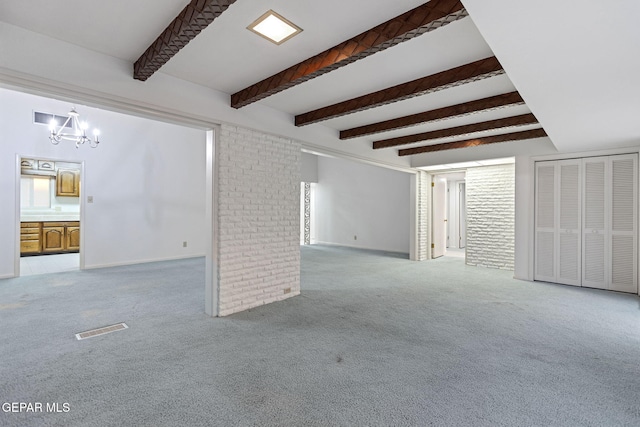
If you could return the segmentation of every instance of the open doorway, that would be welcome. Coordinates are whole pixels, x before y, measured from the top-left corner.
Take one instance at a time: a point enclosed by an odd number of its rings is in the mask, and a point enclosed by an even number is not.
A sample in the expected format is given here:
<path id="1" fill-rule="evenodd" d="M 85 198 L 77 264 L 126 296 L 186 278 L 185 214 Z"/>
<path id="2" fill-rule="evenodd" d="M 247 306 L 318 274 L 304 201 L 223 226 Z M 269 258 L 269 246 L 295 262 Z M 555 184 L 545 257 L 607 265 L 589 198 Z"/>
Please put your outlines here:
<path id="1" fill-rule="evenodd" d="M 19 195 L 20 275 L 24 276 L 78 270 L 80 266 L 80 196 L 82 163 L 29 157 L 21 157 L 19 162 L 20 166 Z"/>
<path id="2" fill-rule="evenodd" d="M 447 183 L 447 201 L 448 211 L 447 246 L 448 250 L 455 250 L 459 249 L 463 250 L 466 246 L 466 193 L 465 172 L 459 172 L 446 175 Z"/>
<path id="3" fill-rule="evenodd" d="M 446 212 L 448 239 L 446 249 L 446 256 L 457 256 L 464 259 L 467 265 L 479 266 L 512 270 L 514 265 L 515 229 L 515 159 L 511 157 L 420 167 L 431 175 L 433 179 L 444 178 L 448 183 L 447 214 Z M 431 219 L 432 226 L 437 226 L 435 212 Z"/>
<path id="4" fill-rule="evenodd" d="M 447 201 L 448 193 L 446 176 L 439 175 L 433 176 L 432 187 L 432 241 L 431 246 L 432 254 L 432 258 L 438 258 L 446 255 L 447 241 L 447 226 L 448 222 L 447 213 Z"/>
<path id="5" fill-rule="evenodd" d="M 316 184 L 312 182 L 301 182 L 300 209 L 300 245 L 310 245 L 316 243 L 317 239 L 316 237 L 315 216 L 315 196 Z"/>
<path id="6" fill-rule="evenodd" d="M 448 188 L 447 193 L 449 210 L 448 213 L 448 222 L 447 255 L 451 257 L 466 258 L 466 254 L 465 250 L 466 246 L 466 184 L 464 180 L 464 173 L 460 173 L 461 176 L 452 176 L 447 180 Z"/>
<path id="7" fill-rule="evenodd" d="M 466 196 L 465 171 L 456 171 L 434 175 L 432 189 L 433 228 L 432 257 L 449 256 L 461 258 L 465 258 L 466 236 Z"/>

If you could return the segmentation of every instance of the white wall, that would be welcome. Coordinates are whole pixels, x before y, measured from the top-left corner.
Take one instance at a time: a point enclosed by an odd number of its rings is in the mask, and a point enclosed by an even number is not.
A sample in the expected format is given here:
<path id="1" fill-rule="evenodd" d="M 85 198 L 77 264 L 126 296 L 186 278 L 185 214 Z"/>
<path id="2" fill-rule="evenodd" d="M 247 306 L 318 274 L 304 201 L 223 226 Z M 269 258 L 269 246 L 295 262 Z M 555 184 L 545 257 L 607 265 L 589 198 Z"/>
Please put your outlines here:
<path id="1" fill-rule="evenodd" d="M 102 130 L 101 145 L 95 149 L 85 146 L 76 149 L 72 142 L 62 142 L 56 147 L 49 142 L 47 125 L 33 124 L 32 110 L 65 115 L 72 105 L 68 103 L 8 90 L 0 89 L 0 166 L 0 261 L 0 277 L 14 276 L 14 255 L 17 248 L 16 188 L 16 155 L 84 163 L 84 176 L 82 182 L 82 194 L 84 201 L 88 195 L 94 196 L 94 204 L 84 204 L 84 220 L 81 225 L 84 241 L 83 252 L 86 268 L 203 255 L 205 251 L 205 131 L 198 130 L 76 105 L 81 117 Z M 181 247 L 183 240 L 188 242 L 188 248 Z"/>
<path id="2" fill-rule="evenodd" d="M 515 161 L 515 243 L 514 270 L 514 277 L 518 279 L 527 280 L 533 280 L 533 235 L 534 201 L 533 197 L 534 185 L 534 170 L 533 163 L 529 156 L 516 156 Z"/>
<path id="3" fill-rule="evenodd" d="M 410 174 L 336 158 L 318 157 L 318 183 L 316 187 L 316 225 L 318 242 L 372 249 L 409 253 L 410 245 L 409 231 L 410 217 Z"/>
<path id="4" fill-rule="evenodd" d="M 312 154 L 303 152 L 301 159 L 301 178 L 302 182 L 314 183 L 318 182 L 318 157 Z"/>

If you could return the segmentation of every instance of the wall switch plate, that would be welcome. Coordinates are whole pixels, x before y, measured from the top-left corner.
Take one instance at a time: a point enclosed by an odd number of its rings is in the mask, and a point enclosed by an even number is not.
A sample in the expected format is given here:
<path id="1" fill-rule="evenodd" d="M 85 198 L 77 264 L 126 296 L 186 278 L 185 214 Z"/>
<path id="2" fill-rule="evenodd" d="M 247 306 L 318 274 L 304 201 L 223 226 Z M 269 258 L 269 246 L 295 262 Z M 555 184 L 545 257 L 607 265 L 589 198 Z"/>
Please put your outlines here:
<path id="1" fill-rule="evenodd" d="M 185 247 L 186 249 L 187 245 L 187 241 L 183 241 L 183 247 Z"/>
<path id="2" fill-rule="evenodd" d="M 354 235 L 354 240 L 357 240 L 357 235 Z"/>
<path id="3" fill-rule="evenodd" d="M 93 196 L 87 196 L 87 203 L 93 203 L 94 199 L 93 201 Z"/>

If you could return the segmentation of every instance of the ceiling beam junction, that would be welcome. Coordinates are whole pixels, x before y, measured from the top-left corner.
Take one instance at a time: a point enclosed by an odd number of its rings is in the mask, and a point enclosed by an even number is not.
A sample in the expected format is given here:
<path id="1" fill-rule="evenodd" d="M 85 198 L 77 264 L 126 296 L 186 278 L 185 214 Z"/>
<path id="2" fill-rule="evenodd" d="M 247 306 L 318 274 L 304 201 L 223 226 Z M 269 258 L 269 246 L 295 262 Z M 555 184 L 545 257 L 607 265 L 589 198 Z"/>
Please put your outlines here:
<path id="1" fill-rule="evenodd" d="M 231 95 L 231 107 L 240 108 L 337 69 L 403 42 L 409 40 L 463 18 L 468 15 L 462 4 L 459 0 L 431 0 L 431 1 L 383 23 L 337 45 Z"/>

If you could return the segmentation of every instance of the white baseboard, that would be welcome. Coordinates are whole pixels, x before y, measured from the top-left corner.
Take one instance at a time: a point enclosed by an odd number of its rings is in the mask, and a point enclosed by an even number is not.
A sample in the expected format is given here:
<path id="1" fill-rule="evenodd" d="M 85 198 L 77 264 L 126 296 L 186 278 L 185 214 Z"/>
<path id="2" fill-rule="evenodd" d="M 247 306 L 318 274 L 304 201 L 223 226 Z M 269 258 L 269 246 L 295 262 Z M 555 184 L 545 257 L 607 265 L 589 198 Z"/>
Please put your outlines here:
<path id="1" fill-rule="evenodd" d="M 131 261 L 114 263 L 86 265 L 84 266 L 83 270 L 87 270 L 104 268 L 124 266 L 140 264 L 152 263 L 157 262 L 170 261 L 183 259 L 198 258 L 202 258 L 206 256 L 203 254 L 201 255 L 188 255 L 176 257 L 157 258 L 153 259 L 147 259 Z"/>
<path id="2" fill-rule="evenodd" d="M 406 255 L 409 255 L 409 252 L 405 252 L 396 250 L 376 248 L 372 247 L 362 246 L 350 245 L 330 242 L 318 241 L 314 241 L 311 245 L 317 244 L 330 246 L 343 247 L 357 249 L 369 250 L 374 251 L 394 253 Z"/>

